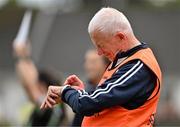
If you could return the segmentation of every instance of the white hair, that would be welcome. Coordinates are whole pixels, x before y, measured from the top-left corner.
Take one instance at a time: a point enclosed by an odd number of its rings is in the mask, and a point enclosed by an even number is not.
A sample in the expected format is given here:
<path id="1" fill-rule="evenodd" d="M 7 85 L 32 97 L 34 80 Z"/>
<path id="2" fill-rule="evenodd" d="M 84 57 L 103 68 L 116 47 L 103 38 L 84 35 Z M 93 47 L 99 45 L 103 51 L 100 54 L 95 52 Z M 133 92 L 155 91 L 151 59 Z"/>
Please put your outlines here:
<path id="1" fill-rule="evenodd" d="M 100 32 L 106 35 L 111 35 L 111 36 L 118 32 L 121 32 L 133 34 L 133 31 L 129 22 L 125 15 L 121 12 L 113 8 L 112 8 L 106 7 L 108 8 L 103 8 L 97 12 L 91 20 L 88 27 L 88 31 L 91 36 L 93 33 L 94 32 Z"/>

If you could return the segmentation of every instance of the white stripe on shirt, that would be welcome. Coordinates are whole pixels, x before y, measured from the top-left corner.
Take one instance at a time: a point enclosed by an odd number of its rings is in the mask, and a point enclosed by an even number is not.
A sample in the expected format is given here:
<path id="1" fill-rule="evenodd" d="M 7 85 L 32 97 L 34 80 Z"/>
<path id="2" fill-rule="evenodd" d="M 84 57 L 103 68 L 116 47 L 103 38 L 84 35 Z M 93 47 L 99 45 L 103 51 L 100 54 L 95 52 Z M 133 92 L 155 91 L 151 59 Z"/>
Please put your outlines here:
<path id="1" fill-rule="evenodd" d="M 81 92 L 80 97 L 80 98 L 85 97 L 95 98 L 99 95 L 103 93 L 107 93 L 113 88 L 116 86 L 117 86 L 121 85 L 135 74 L 143 65 L 144 64 L 139 61 L 137 63 L 138 64 L 136 64 L 128 71 L 118 79 L 112 83 L 110 83 L 103 89 L 97 89 L 97 90 L 92 93 L 94 94 L 89 95 L 85 94 L 87 95 L 83 95 L 82 91 L 78 91 L 80 94 Z M 122 82 L 118 83 L 120 81 L 124 78 L 125 77 L 126 77 Z M 137 69 L 134 71 L 133 71 L 136 67 Z M 129 77 L 128 75 L 129 73 Z"/>

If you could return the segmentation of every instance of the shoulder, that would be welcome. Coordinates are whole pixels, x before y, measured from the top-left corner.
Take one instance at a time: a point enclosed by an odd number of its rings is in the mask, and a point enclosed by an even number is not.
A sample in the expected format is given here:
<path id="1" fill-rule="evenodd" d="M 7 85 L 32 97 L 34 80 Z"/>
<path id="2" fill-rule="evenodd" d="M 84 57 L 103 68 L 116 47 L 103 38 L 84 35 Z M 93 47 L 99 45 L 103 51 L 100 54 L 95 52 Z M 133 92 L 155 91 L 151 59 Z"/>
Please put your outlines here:
<path id="1" fill-rule="evenodd" d="M 153 72 L 140 60 L 136 59 L 137 60 L 132 60 L 119 67 L 113 75 L 112 74 L 111 80 L 114 79 L 114 80 L 121 79 L 121 80 L 125 79 L 131 81 L 138 80 L 136 79 L 141 80 L 143 79 L 144 80 L 155 76 Z M 109 82 L 108 79 L 107 82 Z"/>
<path id="2" fill-rule="evenodd" d="M 134 60 L 132 60 L 119 67 L 115 73 L 114 72 L 114 76 L 116 74 L 126 73 L 124 72 L 138 73 L 136 72 L 143 74 L 147 74 L 151 75 L 152 73 L 151 69 L 144 63 L 140 60 L 138 59 Z"/>

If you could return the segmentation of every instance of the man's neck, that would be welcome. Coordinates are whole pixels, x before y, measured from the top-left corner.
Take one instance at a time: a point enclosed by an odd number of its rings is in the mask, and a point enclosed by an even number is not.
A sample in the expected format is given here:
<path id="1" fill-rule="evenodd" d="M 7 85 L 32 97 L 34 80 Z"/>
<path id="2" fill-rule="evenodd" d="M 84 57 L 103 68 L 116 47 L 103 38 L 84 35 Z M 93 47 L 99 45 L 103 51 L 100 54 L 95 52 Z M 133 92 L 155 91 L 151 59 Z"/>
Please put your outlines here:
<path id="1" fill-rule="evenodd" d="M 140 41 L 134 37 L 132 38 L 131 38 L 125 43 L 127 44 L 124 50 L 124 52 L 125 52 L 139 45 L 141 45 Z"/>
<path id="2" fill-rule="evenodd" d="M 121 49 L 117 49 L 117 50 L 114 54 L 114 56 L 109 60 L 112 61 L 113 61 L 118 53 L 121 52 L 125 52 L 141 44 L 139 40 L 137 39 L 135 38 L 137 37 L 134 37 L 129 39 L 125 42 L 123 43 L 125 44 L 120 44 L 125 46 Z"/>

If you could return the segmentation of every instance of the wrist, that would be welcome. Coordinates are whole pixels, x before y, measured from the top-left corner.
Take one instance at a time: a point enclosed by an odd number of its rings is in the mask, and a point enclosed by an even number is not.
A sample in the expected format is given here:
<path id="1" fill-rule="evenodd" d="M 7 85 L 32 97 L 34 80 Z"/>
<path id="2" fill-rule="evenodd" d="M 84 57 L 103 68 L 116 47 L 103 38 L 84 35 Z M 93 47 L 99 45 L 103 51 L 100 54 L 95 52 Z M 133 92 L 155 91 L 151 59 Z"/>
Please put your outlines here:
<path id="1" fill-rule="evenodd" d="M 61 96 L 65 88 L 66 88 L 71 85 L 65 85 L 61 87 L 60 91 L 59 95 L 60 93 L 60 97 Z"/>

